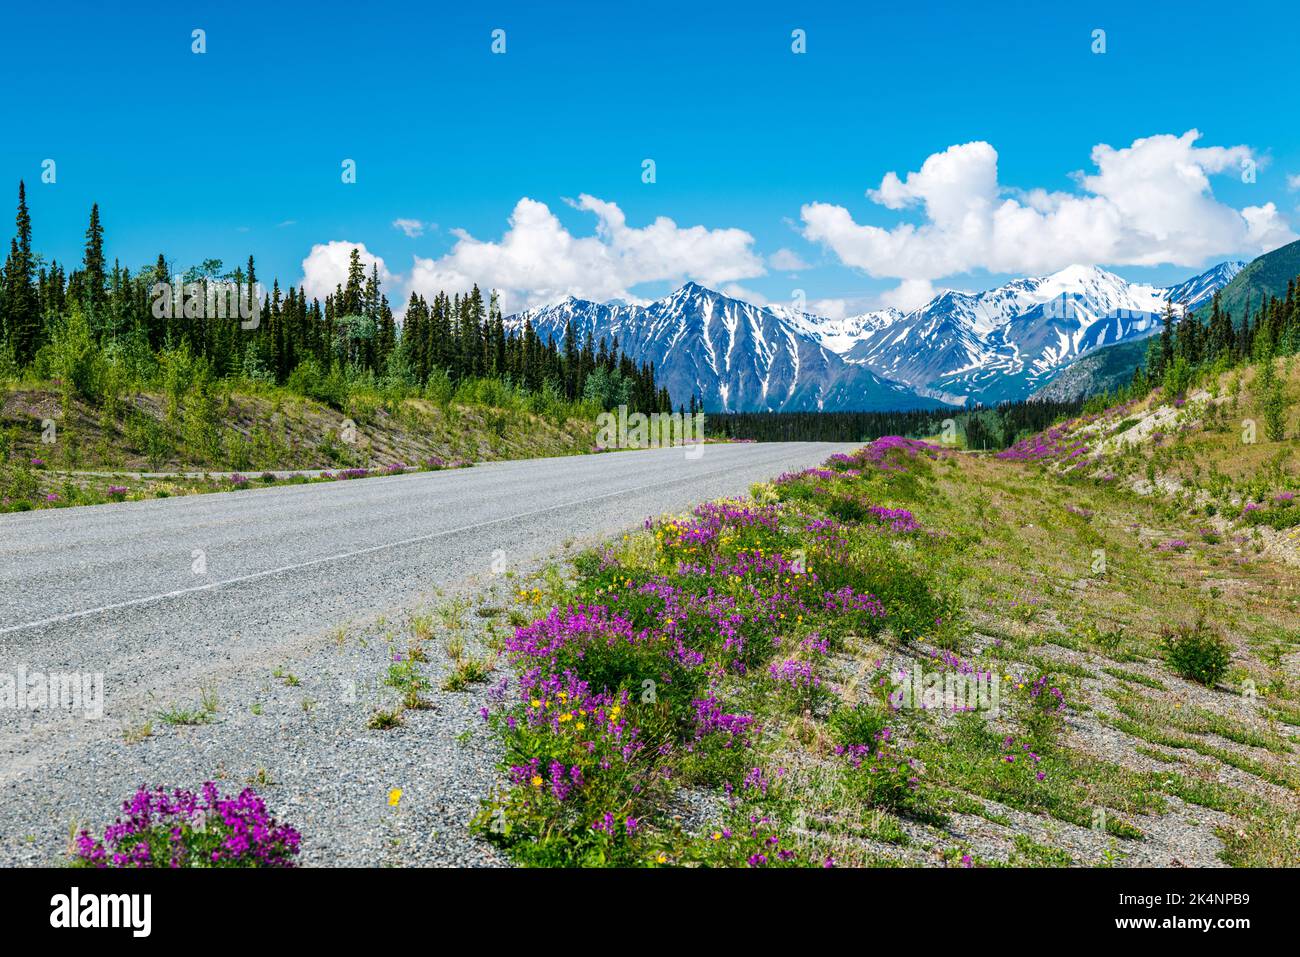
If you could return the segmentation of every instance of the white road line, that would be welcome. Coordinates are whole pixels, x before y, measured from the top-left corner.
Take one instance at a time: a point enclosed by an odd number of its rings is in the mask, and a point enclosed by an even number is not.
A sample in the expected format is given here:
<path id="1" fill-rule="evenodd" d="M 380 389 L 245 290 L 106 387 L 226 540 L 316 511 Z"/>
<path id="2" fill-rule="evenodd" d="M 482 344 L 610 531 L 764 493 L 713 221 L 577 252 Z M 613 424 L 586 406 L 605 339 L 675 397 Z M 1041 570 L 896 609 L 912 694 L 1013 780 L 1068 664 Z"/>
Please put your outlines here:
<path id="1" fill-rule="evenodd" d="M 734 465 L 672 480 L 618 490 L 592 498 L 577 500 L 487 521 L 323 557 L 197 586 L 106 605 L 0 629 L 0 635 L 56 624 L 106 612 L 154 603 L 190 594 L 213 590 L 226 586 L 278 575 L 329 562 L 339 561 L 392 548 L 404 546 L 533 516 L 577 505 L 588 504 L 612 497 L 669 485 L 688 479 L 696 479 L 733 470 Z"/>

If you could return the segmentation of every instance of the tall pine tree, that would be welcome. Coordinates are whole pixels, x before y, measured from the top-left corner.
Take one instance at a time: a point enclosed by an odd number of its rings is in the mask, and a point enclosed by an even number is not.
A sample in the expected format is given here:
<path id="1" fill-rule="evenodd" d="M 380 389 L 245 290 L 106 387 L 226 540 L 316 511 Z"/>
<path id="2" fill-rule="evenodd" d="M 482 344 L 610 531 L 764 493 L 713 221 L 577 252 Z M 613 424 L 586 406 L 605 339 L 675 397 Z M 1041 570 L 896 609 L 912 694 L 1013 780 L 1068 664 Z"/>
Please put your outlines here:
<path id="1" fill-rule="evenodd" d="M 31 222 L 26 202 L 24 182 L 19 182 L 16 231 L 4 269 L 3 310 L 3 328 L 17 362 L 21 366 L 30 362 L 40 344 L 41 322 L 35 265 L 31 242 Z"/>
<path id="2" fill-rule="evenodd" d="M 105 261 L 103 243 L 103 232 L 97 203 L 92 205 L 90 220 L 86 233 L 86 241 L 83 262 L 82 288 L 83 302 L 93 320 L 103 316 L 106 300 L 106 292 Z"/>

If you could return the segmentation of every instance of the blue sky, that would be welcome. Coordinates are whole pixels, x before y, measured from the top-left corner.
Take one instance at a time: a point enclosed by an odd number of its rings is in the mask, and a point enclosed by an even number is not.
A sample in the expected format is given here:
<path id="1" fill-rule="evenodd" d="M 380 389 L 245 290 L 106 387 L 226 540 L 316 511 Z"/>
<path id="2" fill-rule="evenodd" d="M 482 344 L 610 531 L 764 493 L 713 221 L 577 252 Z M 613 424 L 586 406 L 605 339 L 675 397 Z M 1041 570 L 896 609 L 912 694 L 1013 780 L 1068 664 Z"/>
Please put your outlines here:
<path id="1" fill-rule="evenodd" d="M 414 288 L 472 280 L 505 288 L 510 306 L 576 294 L 656 296 L 688 277 L 781 303 L 802 288 L 811 308 L 834 313 L 914 300 L 936 287 L 978 288 L 1085 259 L 1137 280 L 1169 283 L 1225 258 L 1249 258 L 1300 233 L 1300 195 L 1287 181 L 1300 172 L 1300 127 L 1294 122 L 1300 38 L 1289 3 L 723 4 L 309 4 L 72 4 L 11 6 L 0 35 L 0 67 L 7 89 L 0 168 L 6 196 L 25 178 L 40 252 L 67 262 L 78 260 L 90 202 L 100 202 L 110 255 L 135 268 L 163 251 L 181 267 L 215 256 L 232 266 L 254 253 L 261 278 L 310 283 L 328 289 L 352 242 L 382 259 L 392 300 Z M 41 161 L 56 160 L 57 182 L 41 184 Z M 1105 170 L 1093 163 L 1099 143 L 1114 148 Z M 342 160 L 356 160 L 356 183 L 341 182 Z M 206 53 L 191 52 L 193 29 L 206 30 Z M 506 53 L 492 53 L 492 30 L 505 29 Z M 794 29 L 806 31 L 806 54 L 791 51 Z M 655 183 L 642 183 L 644 159 L 655 160 Z M 1105 30 L 1105 53 L 1093 53 L 1096 29 Z M 1074 173 L 1100 177 L 1089 189 Z"/>

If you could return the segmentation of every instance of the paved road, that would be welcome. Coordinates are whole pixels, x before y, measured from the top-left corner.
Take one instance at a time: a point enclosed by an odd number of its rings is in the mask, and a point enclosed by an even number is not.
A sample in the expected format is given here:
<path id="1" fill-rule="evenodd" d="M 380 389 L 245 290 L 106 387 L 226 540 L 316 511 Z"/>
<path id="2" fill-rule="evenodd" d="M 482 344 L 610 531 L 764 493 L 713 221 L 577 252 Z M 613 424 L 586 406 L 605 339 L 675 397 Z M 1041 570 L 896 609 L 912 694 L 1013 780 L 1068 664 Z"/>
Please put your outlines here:
<path id="1" fill-rule="evenodd" d="M 40 836 L 68 826 L 66 801 L 92 812 L 98 806 L 63 777 L 102 765 L 109 751 L 118 765 L 98 798 L 150 767 L 156 777 L 171 769 L 161 744 L 121 750 L 122 728 L 177 700 L 192 704 L 197 687 L 230 688 L 240 696 L 255 672 L 264 683 L 273 665 L 320 647 L 323 636 L 361 620 L 392 619 L 439 589 L 454 590 L 473 580 L 493 580 L 493 566 L 526 571 L 567 541 L 586 542 L 638 526 L 646 516 L 682 509 L 701 500 L 746 492 L 752 482 L 816 463 L 851 446 L 815 443 L 710 445 L 693 461 L 680 448 L 486 464 L 469 469 L 0 515 L 0 683 L 6 674 L 66 672 L 104 675 L 103 719 L 90 720 L 69 710 L 0 708 L 0 826 L 0 860 L 37 858 L 13 849 L 21 834 Z M 224 763 L 229 742 L 208 739 L 207 766 Z"/>

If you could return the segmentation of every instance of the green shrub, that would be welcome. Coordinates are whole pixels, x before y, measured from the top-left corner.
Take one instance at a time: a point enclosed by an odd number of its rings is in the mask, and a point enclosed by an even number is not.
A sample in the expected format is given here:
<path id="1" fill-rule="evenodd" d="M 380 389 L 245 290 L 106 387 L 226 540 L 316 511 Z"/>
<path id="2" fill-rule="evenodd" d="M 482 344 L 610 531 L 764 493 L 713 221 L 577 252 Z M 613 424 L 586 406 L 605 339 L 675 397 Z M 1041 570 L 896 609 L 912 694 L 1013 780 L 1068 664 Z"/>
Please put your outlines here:
<path id="1" fill-rule="evenodd" d="M 1166 651 L 1166 659 L 1172 669 L 1185 678 L 1212 687 L 1227 673 L 1231 658 L 1232 647 L 1223 637 L 1209 628 L 1201 619 L 1193 625 L 1185 624 L 1163 628 L 1161 638 Z"/>
<path id="2" fill-rule="evenodd" d="M 74 394 L 93 403 L 98 402 L 106 364 L 104 353 L 98 348 L 81 308 L 74 306 L 64 320 L 56 325 L 48 349 L 48 363 L 54 376 L 62 381 L 66 400 Z"/>
<path id="3" fill-rule="evenodd" d="M 348 396 L 348 382 L 342 371 L 336 366 L 325 372 L 314 359 L 308 358 L 299 363 L 290 374 L 286 384 L 289 390 L 327 404 L 336 409 L 343 409 Z"/>
<path id="4" fill-rule="evenodd" d="M 158 471 L 175 455 L 175 441 L 169 429 L 161 422 L 145 411 L 138 409 L 131 409 L 125 419 L 125 431 L 131 445 L 142 450 L 151 469 Z"/>
<path id="5" fill-rule="evenodd" d="M 883 708 L 868 702 L 860 702 L 852 706 L 842 704 L 833 711 L 829 720 L 829 726 L 838 743 L 846 746 L 857 745 L 870 745 L 874 743 L 883 729 L 890 724 L 889 715 Z"/>
<path id="6" fill-rule="evenodd" d="M 1280 380 L 1274 380 L 1271 385 L 1259 400 L 1264 420 L 1266 437 L 1271 441 L 1278 442 L 1285 438 L 1285 427 L 1287 408 L 1287 403 L 1282 384 Z"/>

